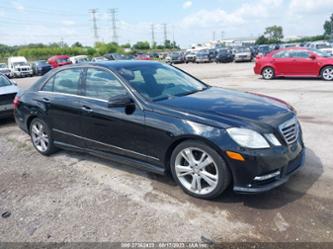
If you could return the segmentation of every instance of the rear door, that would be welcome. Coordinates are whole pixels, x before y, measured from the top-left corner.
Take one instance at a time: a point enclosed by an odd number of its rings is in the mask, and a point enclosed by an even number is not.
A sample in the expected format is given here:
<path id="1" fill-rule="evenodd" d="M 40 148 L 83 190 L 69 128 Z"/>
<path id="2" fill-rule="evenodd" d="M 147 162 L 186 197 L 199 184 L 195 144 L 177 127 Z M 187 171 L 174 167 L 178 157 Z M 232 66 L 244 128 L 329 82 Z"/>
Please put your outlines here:
<path id="1" fill-rule="evenodd" d="M 80 139 L 81 131 L 82 133 L 81 110 L 81 96 L 79 95 L 81 91 L 82 69 L 80 68 L 73 68 L 60 71 L 50 78 L 39 93 L 38 100 L 39 102 L 43 103 L 46 108 L 46 118 L 48 123 L 52 129 L 53 136 L 56 141 L 81 147 L 84 147 L 84 140 Z"/>
<path id="2" fill-rule="evenodd" d="M 288 50 L 284 50 L 279 52 L 278 52 L 272 56 L 272 62 L 275 68 L 276 74 L 277 75 L 289 75 L 293 74 L 293 66 L 294 68 L 293 62 L 290 56 L 290 51 Z"/>

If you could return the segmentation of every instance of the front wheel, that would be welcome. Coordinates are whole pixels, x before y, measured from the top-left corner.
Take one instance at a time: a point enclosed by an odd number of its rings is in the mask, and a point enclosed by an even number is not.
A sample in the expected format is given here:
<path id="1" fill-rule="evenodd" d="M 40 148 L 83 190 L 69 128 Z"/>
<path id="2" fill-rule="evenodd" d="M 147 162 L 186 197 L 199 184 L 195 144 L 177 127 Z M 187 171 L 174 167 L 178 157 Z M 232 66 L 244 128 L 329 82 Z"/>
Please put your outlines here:
<path id="1" fill-rule="evenodd" d="M 326 66 L 328 67 L 324 67 L 321 71 L 321 78 L 325 80 L 329 81 L 333 80 L 333 66 Z"/>
<path id="2" fill-rule="evenodd" d="M 265 67 L 262 71 L 262 77 L 266 80 L 270 80 L 274 78 L 275 74 L 274 69 L 271 67 Z"/>
<path id="3" fill-rule="evenodd" d="M 228 186 L 231 180 L 230 174 L 225 162 L 219 154 L 213 149 L 204 143 L 196 141 L 186 141 L 177 146 L 173 152 L 171 158 L 171 170 L 174 178 L 178 185 L 180 185 L 183 190 L 190 195 L 198 198 L 207 199 L 212 199 L 218 197 Z"/>
<path id="4" fill-rule="evenodd" d="M 50 155 L 53 153 L 57 150 L 53 143 L 52 135 L 51 134 L 50 129 L 46 123 L 46 122 L 39 118 L 36 118 L 32 120 L 30 127 L 30 134 L 33 145 L 38 152 L 44 155 Z"/>

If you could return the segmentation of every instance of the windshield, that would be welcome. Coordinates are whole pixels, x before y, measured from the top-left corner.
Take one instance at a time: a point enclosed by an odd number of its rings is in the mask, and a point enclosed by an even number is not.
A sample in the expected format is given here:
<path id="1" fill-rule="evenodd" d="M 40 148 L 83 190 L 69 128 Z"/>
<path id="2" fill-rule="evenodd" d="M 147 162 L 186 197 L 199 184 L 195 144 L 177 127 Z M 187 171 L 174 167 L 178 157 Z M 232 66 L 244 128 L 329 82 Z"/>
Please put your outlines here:
<path id="1" fill-rule="evenodd" d="M 316 47 L 317 49 L 330 48 L 332 47 L 327 44 L 317 44 Z"/>
<path id="2" fill-rule="evenodd" d="M 29 65 L 27 63 L 23 62 L 14 62 L 13 65 L 16 66 L 24 66 Z"/>
<path id="3" fill-rule="evenodd" d="M 7 65 L 3 63 L 1 63 L 0 66 L 0 68 L 7 68 Z"/>
<path id="4" fill-rule="evenodd" d="M 4 76 L 0 75 L 0 87 L 9 86 L 11 85 L 10 81 L 6 78 Z"/>
<path id="5" fill-rule="evenodd" d="M 135 90 L 148 100 L 153 101 L 158 101 L 179 96 L 183 96 L 191 94 L 196 92 L 201 91 L 207 88 L 207 86 L 197 80 L 177 69 L 173 67 L 168 65 L 158 64 L 145 64 L 141 65 L 134 65 L 124 66 L 116 68 L 117 72 L 125 78 Z"/>
<path id="6" fill-rule="evenodd" d="M 238 53 L 246 52 L 250 52 L 250 49 L 248 48 L 239 48 L 235 51 Z"/>
<path id="7" fill-rule="evenodd" d="M 330 54 L 327 53 L 316 49 L 311 49 L 313 48 L 309 49 L 314 52 L 316 54 L 321 57 L 330 57 Z"/>
<path id="8" fill-rule="evenodd" d="M 69 58 L 60 58 L 56 60 L 58 64 L 59 63 L 65 63 L 70 61 Z"/>
<path id="9" fill-rule="evenodd" d="M 48 61 L 42 60 L 41 61 L 37 61 L 36 64 L 39 65 L 50 65 L 46 62 Z"/>

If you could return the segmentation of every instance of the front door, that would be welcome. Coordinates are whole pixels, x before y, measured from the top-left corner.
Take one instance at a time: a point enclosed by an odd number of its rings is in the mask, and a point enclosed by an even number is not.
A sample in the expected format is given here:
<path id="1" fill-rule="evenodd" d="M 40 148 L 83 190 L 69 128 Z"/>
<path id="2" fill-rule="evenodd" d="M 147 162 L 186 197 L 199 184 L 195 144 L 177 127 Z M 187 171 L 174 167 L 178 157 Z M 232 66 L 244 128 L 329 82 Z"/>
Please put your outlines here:
<path id="1" fill-rule="evenodd" d="M 108 103 L 110 99 L 122 95 L 129 94 L 123 83 L 118 80 L 113 73 L 104 69 L 94 68 L 87 68 L 86 75 L 84 82 L 84 96 L 81 103 L 83 115 L 83 135 L 86 139 L 86 144 L 87 148 L 107 153 L 113 153 L 126 156 L 145 161 L 150 161 L 153 159 L 146 154 L 147 148 L 144 120 L 144 111 L 137 105 L 133 106 L 130 110 L 125 107 L 109 107 Z"/>

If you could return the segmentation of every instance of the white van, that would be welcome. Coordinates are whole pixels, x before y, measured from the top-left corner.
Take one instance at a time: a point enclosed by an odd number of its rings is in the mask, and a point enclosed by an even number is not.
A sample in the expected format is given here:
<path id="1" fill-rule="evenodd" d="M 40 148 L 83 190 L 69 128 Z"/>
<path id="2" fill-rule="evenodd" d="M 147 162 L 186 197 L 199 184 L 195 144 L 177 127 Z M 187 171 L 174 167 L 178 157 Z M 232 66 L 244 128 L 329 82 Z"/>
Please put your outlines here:
<path id="1" fill-rule="evenodd" d="M 9 57 L 8 60 L 8 68 L 10 69 L 11 73 L 11 77 L 18 77 L 33 76 L 33 72 L 31 67 L 28 63 L 25 57 L 21 56 L 18 56 L 14 57 Z"/>

